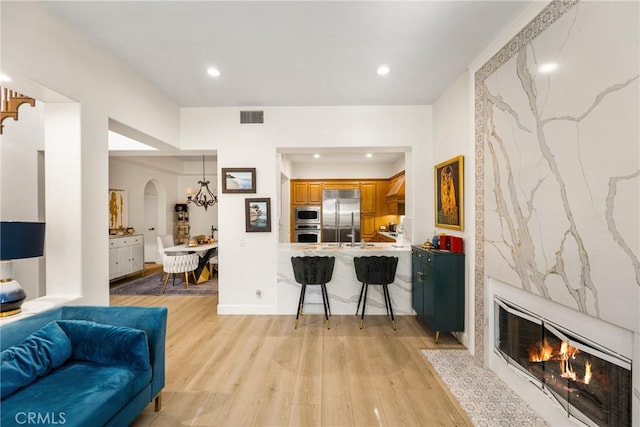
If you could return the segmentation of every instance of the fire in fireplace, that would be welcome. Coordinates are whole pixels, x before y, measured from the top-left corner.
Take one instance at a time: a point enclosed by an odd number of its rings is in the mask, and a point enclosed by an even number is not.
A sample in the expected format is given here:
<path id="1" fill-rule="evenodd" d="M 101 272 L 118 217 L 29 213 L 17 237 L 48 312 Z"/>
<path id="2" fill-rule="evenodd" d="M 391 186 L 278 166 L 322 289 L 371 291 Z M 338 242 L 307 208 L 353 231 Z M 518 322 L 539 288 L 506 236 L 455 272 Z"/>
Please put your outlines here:
<path id="1" fill-rule="evenodd" d="M 581 353 L 579 349 L 570 345 L 564 341 L 555 342 L 553 346 L 546 336 L 541 343 L 539 342 L 529 348 L 529 359 L 530 367 L 535 368 L 537 365 L 542 372 L 546 369 L 542 366 L 547 366 L 547 369 L 553 370 L 550 365 L 543 365 L 544 362 L 557 361 L 558 365 L 557 373 L 560 378 L 570 379 L 576 382 L 588 385 L 593 375 L 592 365 L 588 357 L 583 357 L 584 353 L 577 357 Z M 582 369 L 576 372 L 575 365 L 581 365 Z"/>
<path id="2" fill-rule="evenodd" d="M 631 426 L 631 361 L 612 352 L 545 319 L 502 299 L 496 298 L 495 303 L 497 319 L 496 326 L 496 348 L 506 361 L 520 371 L 534 378 L 537 385 L 543 390 L 553 395 L 564 408 L 569 416 L 574 417 L 587 425 L 600 426 Z"/>

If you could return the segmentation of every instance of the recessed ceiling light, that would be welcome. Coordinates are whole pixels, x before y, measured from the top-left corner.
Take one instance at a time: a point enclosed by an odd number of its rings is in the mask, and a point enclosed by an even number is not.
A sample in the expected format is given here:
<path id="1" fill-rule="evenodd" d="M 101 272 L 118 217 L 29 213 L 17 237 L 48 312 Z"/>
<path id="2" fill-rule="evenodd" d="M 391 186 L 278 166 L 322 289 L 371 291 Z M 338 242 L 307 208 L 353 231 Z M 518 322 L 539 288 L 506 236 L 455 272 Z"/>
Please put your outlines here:
<path id="1" fill-rule="evenodd" d="M 544 74 L 551 73 L 557 70 L 559 64 L 555 63 L 542 63 L 538 68 L 538 72 Z"/>
<path id="2" fill-rule="evenodd" d="M 10 82 L 12 79 L 7 75 L 3 73 L 1 74 L 0 75 L 0 81 L 5 82 Z"/>
<path id="3" fill-rule="evenodd" d="M 373 156 L 373 154 L 371 153 L 366 153 L 366 158 L 372 158 Z"/>
<path id="4" fill-rule="evenodd" d="M 390 71 L 390 68 L 386 65 L 382 65 L 377 68 L 377 74 L 381 76 L 387 75 Z"/>
<path id="5" fill-rule="evenodd" d="M 316 159 L 321 157 L 320 154 L 314 154 L 313 157 L 316 158 Z"/>
<path id="6" fill-rule="evenodd" d="M 216 77 L 220 77 L 221 75 L 221 73 L 217 68 L 213 67 L 209 67 L 206 71 L 209 76 Z"/>

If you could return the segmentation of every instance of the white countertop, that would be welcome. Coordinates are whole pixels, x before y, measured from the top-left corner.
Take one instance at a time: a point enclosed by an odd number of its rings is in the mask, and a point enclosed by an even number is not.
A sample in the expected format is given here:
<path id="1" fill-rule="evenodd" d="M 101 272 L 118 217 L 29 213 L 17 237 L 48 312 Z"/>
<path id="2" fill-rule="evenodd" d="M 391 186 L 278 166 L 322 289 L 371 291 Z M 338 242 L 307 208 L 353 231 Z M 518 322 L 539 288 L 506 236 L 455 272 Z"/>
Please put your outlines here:
<path id="1" fill-rule="evenodd" d="M 213 243 L 201 244 L 194 246 L 189 246 L 185 244 L 178 245 L 164 248 L 164 253 L 171 252 L 199 252 L 206 251 L 210 249 L 217 248 L 219 243 L 217 241 Z"/>
<path id="2" fill-rule="evenodd" d="M 337 251 L 344 252 L 359 252 L 364 251 L 368 252 L 381 251 L 404 252 L 411 252 L 411 245 L 408 244 L 404 246 L 400 247 L 395 246 L 395 243 L 387 242 L 378 242 L 374 243 L 367 243 L 366 248 L 361 248 L 358 242 L 355 247 L 351 247 L 350 244 L 343 243 L 340 248 L 336 243 L 320 243 L 316 244 L 312 243 L 280 243 L 279 250 L 284 251 L 303 251 L 307 250 L 335 252 Z"/>
<path id="3" fill-rule="evenodd" d="M 377 233 L 388 238 L 394 239 L 395 240 L 397 236 L 397 232 L 393 232 L 381 231 L 377 231 Z"/>

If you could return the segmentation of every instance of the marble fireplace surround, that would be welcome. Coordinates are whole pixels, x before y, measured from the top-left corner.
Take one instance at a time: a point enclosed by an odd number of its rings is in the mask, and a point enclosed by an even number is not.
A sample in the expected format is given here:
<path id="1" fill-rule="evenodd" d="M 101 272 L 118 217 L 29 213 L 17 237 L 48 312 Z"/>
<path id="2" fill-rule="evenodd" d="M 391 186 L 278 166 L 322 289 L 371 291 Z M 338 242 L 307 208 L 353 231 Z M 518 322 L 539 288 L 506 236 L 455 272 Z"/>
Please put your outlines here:
<path id="1" fill-rule="evenodd" d="M 494 279 L 488 278 L 487 283 L 487 293 L 492 309 L 488 316 L 487 343 L 491 348 L 487 356 L 486 365 L 497 374 L 500 379 L 519 394 L 526 402 L 552 426 L 569 425 L 568 420 L 574 421 L 577 425 L 581 425 L 589 420 L 578 421 L 574 416 L 568 417 L 566 410 L 555 399 L 550 393 L 543 390 L 533 381 L 523 373 L 506 362 L 495 347 L 498 328 L 494 302 L 497 298 L 516 306 L 526 306 L 529 311 L 538 317 L 559 325 L 563 325 L 564 331 L 572 333 L 576 336 L 588 337 L 591 341 L 595 342 L 609 354 L 615 354 L 617 359 L 626 362 L 631 361 L 633 354 L 633 334 L 628 330 L 565 307 L 554 302 L 527 292 Z"/>
<path id="2" fill-rule="evenodd" d="M 639 355 L 640 317 L 637 309 L 640 298 L 639 226 L 640 164 L 639 83 L 640 69 L 639 3 L 582 1 L 552 1 L 475 74 L 476 201 L 475 313 L 475 356 L 494 369 L 492 333 L 493 292 L 516 293 L 524 302 L 538 300 L 552 303 L 561 316 L 582 318 L 602 332 L 612 328 L 618 338 L 611 343 L 605 333 L 592 338 L 603 340 L 606 347 L 633 359 L 633 404 L 634 424 L 640 421 Z M 536 67 L 550 61 L 558 65 L 557 73 L 544 74 Z"/>

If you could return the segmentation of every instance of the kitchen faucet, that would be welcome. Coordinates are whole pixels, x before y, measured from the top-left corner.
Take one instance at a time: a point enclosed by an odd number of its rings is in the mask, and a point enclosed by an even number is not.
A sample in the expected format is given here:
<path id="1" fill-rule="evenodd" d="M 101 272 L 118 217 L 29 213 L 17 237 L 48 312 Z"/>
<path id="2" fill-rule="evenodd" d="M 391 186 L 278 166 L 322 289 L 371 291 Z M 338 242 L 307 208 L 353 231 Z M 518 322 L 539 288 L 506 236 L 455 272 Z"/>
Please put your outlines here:
<path id="1" fill-rule="evenodd" d="M 354 214 L 352 211 L 351 216 L 351 233 L 346 235 L 346 237 L 350 237 L 351 239 L 350 247 L 355 247 L 356 243 L 355 242 L 355 229 Z M 338 246 L 342 246 L 342 242 L 340 240 L 340 245 Z"/>

